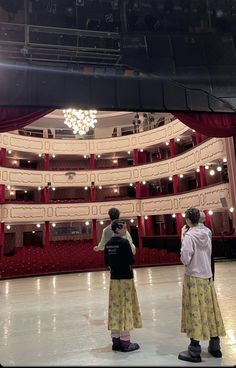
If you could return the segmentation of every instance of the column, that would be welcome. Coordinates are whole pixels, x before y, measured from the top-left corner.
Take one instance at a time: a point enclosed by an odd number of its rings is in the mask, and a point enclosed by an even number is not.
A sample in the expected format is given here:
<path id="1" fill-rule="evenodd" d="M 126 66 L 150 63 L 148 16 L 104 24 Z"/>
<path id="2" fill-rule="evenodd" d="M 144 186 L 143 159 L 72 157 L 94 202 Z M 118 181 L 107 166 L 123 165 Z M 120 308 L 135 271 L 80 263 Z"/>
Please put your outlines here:
<path id="1" fill-rule="evenodd" d="M 90 154 L 90 158 L 89 156 L 90 162 L 89 160 L 90 166 L 90 170 L 94 170 L 95 168 L 95 155 L 94 154 Z"/>
<path id="2" fill-rule="evenodd" d="M 205 213 L 205 226 L 206 226 L 211 229 L 212 229 L 212 219 L 210 214 L 209 216 L 208 210 L 204 210 L 203 212 Z"/>
<path id="3" fill-rule="evenodd" d="M 181 235 L 181 230 L 183 225 L 183 221 L 182 214 L 180 213 L 176 213 L 176 229 L 177 235 Z"/>
<path id="4" fill-rule="evenodd" d="M 141 183 L 139 182 L 135 182 L 136 197 L 138 199 L 140 199 L 142 197 L 141 190 Z"/>
<path id="5" fill-rule="evenodd" d="M 49 155 L 50 154 L 46 153 L 44 155 L 44 167 L 43 165 L 44 169 L 45 170 L 49 170 Z"/>
<path id="6" fill-rule="evenodd" d="M 233 136 L 228 138 L 225 138 L 226 151 L 227 155 L 227 166 L 229 181 L 231 194 L 232 202 L 232 206 L 234 210 L 232 214 L 232 223 L 234 230 L 235 228 L 234 234 L 236 231 L 236 175 L 235 177 L 236 169 L 236 164 L 235 149 Z"/>
<path id="7" fill-rule="evenodd" d="M 196 145 L 200 144 L 202 141 L 202 134 L 198 132 L 197 131 L 195 135 L 196 139 Z"/>
<path id="8" fill-rule="evenodd" d="M 92 202 L 96 201 L 96 188 L 94 184 L 94 182 L 92 182 L 90 189 L 90 199 Z"/>
<path id="9" fill-rule="evenodd" d="M 1 166 L 6 167 L 6 148 L 1 148 Z"/>
<path id="10" fill-rule="evenodd" d="M 5 184 L 0 184 L 0 202 L 1 204 L 5 203 Z"/>
<path id="11" fill-rule="evenodd" d="M 4 229 L 4 222 L 1 222 L 0 225 L 0 239 L 1 255 L 1 259 L 4 255 L 4 248 L 5 244 Z"/>
<path id="12" fill-rule="evenodd" d="M 138 149 L 135 148 L 133 151 L 133 163 L 134 165 L 138 165 L 139 164 Z"/>
<path id="13" fill-rule="evenodd" d="M 44 247 L 47 248 L 49 247 L 50 241 L 50 225 L 49 221 L 45 221 L 44 228 Z"/>
<path id="14" fill-rule="evenodd" d="M 169 144 L 170 142 L 170 156 L 172 159 L 175 155 L 176 149 L 175 145 L 175 141 L 174 138 L 171 138 Z"/>
<path id="15" fill-rule="evenodd" d="M 175 194 L 179 192 L 179 179 L 178 175 L 173 175 L 172 179 L 173 185 L 173 193 Z"/>
<path id="16" fill-rule="evenodd" d="M 41 192 L 41 201 L 44 203 L 49 203 L 49 189 L 48 187 L 44 187 L 42 191 Z"/>
<path id="17" fill-rule="evenodd" d="M 139 248 L 142 248 L 142 240 L 144 228 L 144 218 L 141 216 L 137 216 L 138 232 L 138 236 Z"/>
<path id="18" fill-rule="evenodd" d="M 149 236 L 154 235 L 153 217 L 154 216 L 148 216 L 148 218 L 146 219 L 144 219 L 145 229 L 145 235 Z"/>
<path id="19" fill-rule="evenodd" d="M 205 166 L 200 166 L 199 168 L 200 170 L 200 174 L 199 172 L 200 176 L 200 187 L 203 187 L 207 185 L 206 178 L 206 171 Z"/>
<path id="20" fill-rule="evenodd" d="M 97 246 L 97 221 L 96 219 L 92 219 L 92 234 L 93 242 L 93 246 Z"/>

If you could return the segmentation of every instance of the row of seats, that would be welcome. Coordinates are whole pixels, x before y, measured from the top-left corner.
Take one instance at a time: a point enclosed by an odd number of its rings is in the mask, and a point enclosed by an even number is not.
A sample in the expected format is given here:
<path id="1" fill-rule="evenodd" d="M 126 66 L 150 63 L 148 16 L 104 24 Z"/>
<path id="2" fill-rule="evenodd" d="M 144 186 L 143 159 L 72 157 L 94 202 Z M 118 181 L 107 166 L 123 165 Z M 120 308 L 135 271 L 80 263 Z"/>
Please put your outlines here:
<path id="1" fill-rule="evenodd" d="M 86 271 L 99 270 L 106 269 L 104 262 L 104 256 L 103 252 L 94 252 L 92 241 L 78 242 L 64 241 L 64 243 L 51 243 L 47 248 L 35 247 L 17 247 L 14 255 L 9 257 L 5 256 L 0 259 L 1 279 L 27 276 L 64 273 Z M 162 249 L 152 248 L 137 248 L 135 259 L 135 266 L 144 266 L 166 264 L 180 264 L 179 254 Z"/>

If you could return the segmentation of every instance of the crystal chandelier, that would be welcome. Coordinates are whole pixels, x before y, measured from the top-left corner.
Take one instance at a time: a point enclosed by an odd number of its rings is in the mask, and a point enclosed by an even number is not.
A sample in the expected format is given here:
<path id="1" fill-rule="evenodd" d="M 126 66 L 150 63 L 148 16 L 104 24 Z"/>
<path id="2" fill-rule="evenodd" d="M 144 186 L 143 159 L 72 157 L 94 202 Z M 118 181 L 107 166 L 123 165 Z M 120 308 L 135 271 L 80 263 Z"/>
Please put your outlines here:
<path id="1" fill-rule="evenodd" d="M 73 129 L 73 133 L 75 134 L 84 135 L 88 132 L 90 128 L 95 128 L 95 125 L 97 122 L 96 116 L 97 112 L 96 110 L 85 110 L 79 109 L 79 110 L 69 108 L 71 109 L 64 109 L 63 111 L 65 120 L 64 122 L 69 128 Z"/>

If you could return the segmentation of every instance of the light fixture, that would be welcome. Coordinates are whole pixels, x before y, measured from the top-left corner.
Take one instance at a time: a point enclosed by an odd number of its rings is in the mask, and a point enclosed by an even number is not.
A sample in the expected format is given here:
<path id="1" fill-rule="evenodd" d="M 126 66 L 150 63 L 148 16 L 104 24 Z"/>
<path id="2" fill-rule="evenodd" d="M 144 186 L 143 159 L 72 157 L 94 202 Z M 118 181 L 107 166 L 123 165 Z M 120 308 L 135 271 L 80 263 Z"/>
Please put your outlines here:
<path id="1" fill-rule="evenodd" d="M 54 223 L 52 223 L 52 227 L 56 227 L 56 224 Z"/>
<path id="2" fill-rule="evenodd" d="M 208 213 L 210 216 L 213 215 L 213 211 L 211 210 L 209 210 Z"/>
<path id="3" fill-rule="evenodd" d="M 233 213 L 234 209 L 233 207 L 230 207 L 229 211 L 232 213 Z"/>
<path id="4" fill-rule="evenodd" d="M 172 218 L 175 218 L 176 216 L 176 214 L 172 214 Z"/>
<path id="5" fill-rule="evenodd" d="M 12 226 L 8 225 L 5 227 L 9 230 L 12 228 L 10 227 Z"/>
<path id="6" fill-rule="evenodd" d="M 104 223 L 104 221 L 101 220 L 100 223 L 102 226 Z"/>
<path id="7" fill-rule="evenodd" d="M 212 177 L 213 176 L 215 175 L 215 170 L 211 169 L 209 173 Z"/>
<path id="8" fill-rule="evenodd" d="M 36 226 L 37 228 L 41 228 L 39 227 L 42 225 L 38 224 Z"/>
<path id="9" fill-rule="evenodd" d="M 227 162 L 227 158 L 223 158 L 223 162 Z"/>
<path id="10" fill-rule="evenodd" d="M 145 218 L 146 221 L 148 218 L 147 214 L 144 218 Z"/>
<path id="11" fill-rule="evenodd" d="M 219 172 L 223 171 L 222 170 L 222 167 L 221 166 L 217 166 L 217 169 L 215 169 Z"/>
<path id="12" fill-rule="evenodd" d="M 99 187 L 100 191 L 102 188 L 101 184 Z"/>
<path id="13" fill-rule="evenodd" d="M 86 221 L 85 224 L 87 226 L 89 226 L 89 221 Z"/>
<path id="14" fill-rule="evenodd" d="M 130 221 L 132 224 L 134 221 L 134 219 L 131 218 Z"/>
<path id="15" fill-rule="evenodd" d="M 82 136 L 86 134 L 89 130 L 91 128 L 95 128 L 95 125 L 97 122 L 96 116 L 97 112 L 96 110 L 85 110 L 79 109 L 79 110 L 69 108 L 71 109 L 67 109 L 63 110 L 65 120 L 64 122 L 69 128 L 73 129 L 73 134 L 78 134 Z"/>
<path id="16" fill-rule="evenodd" d="M 183 174 L 180 174 L 179 177 L 182 178 L 183 178 Z"/>
<path id="17" fill-rule="evenodd" d="M 209 169 L 209 165 L 205 165 L 205 169 L 208 170 Z"/>
<path id="18" fill-rule="evenodd" d="M 169 178 L 169 181 L 172 181 L 173 179 L 171 175 Z"/>

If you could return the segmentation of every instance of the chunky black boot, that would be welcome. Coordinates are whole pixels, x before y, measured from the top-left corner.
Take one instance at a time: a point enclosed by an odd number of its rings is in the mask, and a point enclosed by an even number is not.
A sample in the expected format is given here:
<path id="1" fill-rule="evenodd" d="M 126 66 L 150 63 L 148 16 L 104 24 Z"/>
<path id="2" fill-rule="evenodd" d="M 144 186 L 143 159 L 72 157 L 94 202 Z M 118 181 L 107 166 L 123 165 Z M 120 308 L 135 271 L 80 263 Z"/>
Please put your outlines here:
<path id="1" fill-rule="evenodd" d="M 132 351 L 137 350 L 140 348 L 139 344 L 130 342 L 130 340 L 126 341 L 124 340 L 120 340 L 121 346 L 121 351 L 124 352 L 128 352 Z"/>
<path id="2" fill-rule="evenodd" d="M 119 336 L 118 338 L 113 337 L 112 340 L 112 344 L 113 342 L 112 346 L 112 350 L 117 351 L 121 351 L 121 344 Z"/>
<path id="3" fill-rule="evenodd" d="M 209 342 L 208 351 L 211 355 L 217 358 L 221 358 L 222 357 L 222 353 L 220 349 L 221 349 L 220 344 L 220 338 L 218 337 L 212 337 Z"/>
<path id="4" fill-rule="evenodd" d="M 184 351 L 180 353 L 179 352 L 178 359 L 195 363 L 197 363 L 201 362 L 201 347 L 200 345 L 196 346 L 189 345 L 187 351 Z"/>

